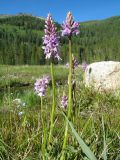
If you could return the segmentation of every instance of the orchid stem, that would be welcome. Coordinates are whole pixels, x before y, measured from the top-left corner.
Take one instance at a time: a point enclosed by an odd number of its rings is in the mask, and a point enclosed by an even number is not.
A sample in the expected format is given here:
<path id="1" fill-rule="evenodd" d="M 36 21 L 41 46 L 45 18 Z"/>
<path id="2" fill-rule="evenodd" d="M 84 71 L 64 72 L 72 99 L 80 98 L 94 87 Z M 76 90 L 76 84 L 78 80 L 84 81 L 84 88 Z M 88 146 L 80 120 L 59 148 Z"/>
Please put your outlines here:
<path id="1" fill-rule="evenodd" d="M 54 124 L 54 114 L 56 109 L 55 98 L 55 88 L 54 75 L 53 64 L 51 61 L 51 71 L 52 85 L 52 94 L 53 98 L 52 103 L 52 108 L 50 120 L 50 126 L 49 139 L 49 143 L 50 143 L 52 139 L 52 135 Z"/>
<path id="2" fill-rule="evenodd" d="M 42 141 L 41 145 L 42 155 L 43 160 L 45 160 L 45 156 L 46 146 L 46 124 L 44 122 L 44 112 L 42 108 L 43 108 L 43 99 L 41 96 L 41 105 L 40 112 L 41 116 L 40 114 L 41 118 L 43 131 L 42 134 Z"/>
<path id="3" fill-rule="evenodd" d="M 68 78 L 69 82 L 69 92 L 68 107 L 68 116 L 67 114 L 69 120 L 71 116 L 72 106 L 72 43 L 71 45 L 72 41 L 71 43 L 71 37 L 69 37 L 69 65 L 70 63 L 69 72 L 69 80 Z M 64 139 L 62 151 L 62 155 L 60 160 L 64 160 L 64 153 L 65 155 L 64 151 L 65 147 L 66 149 L 66 145 L 68 137 L 68 123 L 66 120 L 66 125 L 65 130 Z"/>

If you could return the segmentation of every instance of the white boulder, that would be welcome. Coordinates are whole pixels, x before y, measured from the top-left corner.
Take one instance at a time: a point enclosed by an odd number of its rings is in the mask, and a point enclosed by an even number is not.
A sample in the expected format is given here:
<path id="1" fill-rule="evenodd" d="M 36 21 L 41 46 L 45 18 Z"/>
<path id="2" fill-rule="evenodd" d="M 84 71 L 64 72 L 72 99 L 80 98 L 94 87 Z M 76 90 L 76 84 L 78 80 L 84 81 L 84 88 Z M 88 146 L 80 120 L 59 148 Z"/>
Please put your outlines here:
<path id="1" fill-rule="evenodd" d="M 101 61 L 103 62 L 99 62 L 93 63 L 87 66 L 86 70 L 85 71 L 85 85 L 89 87 L 93 87 L 98 90 L 115 90 L 120 89 L 120 62 L 110 61 Z"/>

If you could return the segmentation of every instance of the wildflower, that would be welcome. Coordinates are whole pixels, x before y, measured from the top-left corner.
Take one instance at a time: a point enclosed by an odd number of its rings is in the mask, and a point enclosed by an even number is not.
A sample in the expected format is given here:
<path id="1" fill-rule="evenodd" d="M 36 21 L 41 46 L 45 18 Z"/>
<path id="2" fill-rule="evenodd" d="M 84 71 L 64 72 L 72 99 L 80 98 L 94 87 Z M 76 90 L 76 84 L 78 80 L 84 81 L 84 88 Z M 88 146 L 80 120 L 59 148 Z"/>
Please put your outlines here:
<path id="1" fill-rule="evenodd" d="M 66 66 L 68 69 L 69 67 L 69 63 L 67 61 Z"/>
<path id="2" fill-rule="evenodd" d="M 35 92 L 39 95 L 37 96 L 43 97 L 41 96 L 45 96 L 45 92 L 49 83 L 50 79 L 50 77 L 48 76 L 44 76 L 43 78 L 39 79 L 36 80 L 34 90 L 35 88 Z"/>
<path id="3" fill-rule="evenodd" d="M 17 98 L 13 100 L 13 102 L 16 106 L 16 108 L 20 108 L 22 105 L 21 106 L 22 102 L 21 99 Z"/>
<path id="4" fill-rule="evenodd" d="M 67 108 L 68 102 L 68 97 L 64 95 L 63 97 L 62 95 L 61 104 L 62 109 L 63 108 Z"/>
<path id="5" fill-rule="evenodd" d="M 78 22 L 74 22 L 73 19 L 72 13 L 70 12 L 67 13 L 66 22 L 63 23 L 62 28 L 62 36 L 67 36 L 78 35 L 79 33 L 79 29 L 78 31 L 79 25 L 79 23 Z"/>
<path id="6" fill-rule="evenodd" d="M 25 113 L 21 111 L 21 112 L 18 113 L 19 116 L 21 116 Z"/>
<path id="7" fill-rule="evenodd" d="M 72 65 L 73 69 L 74 69 L 78 67 L 78 62 L 73 56 L 72 59 Z"/>
<path id="8" fill-rule="evenodd" d="M 59 57 L 59 37 L 58 37 L 56 32 L 56 28 L 52 19 L 51 14 L 48 14 L 47 20 L 45 21 L 46 25 L 45 23 L 45 28 L 44 33 L 45 31 L 45 36 L 43 38 L 43 46 L 42 48 L 44 49 L 44 53 L 46 57 L 46 59 L 55 58 L 59 59 L 58 60 L 62 59 Z"/>
<path id="9" fill-rule="evenodd" d="M 77 68 L 78 66 L 78 62 L 74 57 L 73 55 L 72 57 L 72 66 L 73 70 Z M 66 67 L 69 68 L 69 63 L 68 64 L 67 62 Z"/>
<path id="10" fill-rule="evenodd" d="M 21 104 L 22 100 L 21 102 L 21 99 L 17 98 L 12 101 L 18 104 Z"/>
<path id="11" fill-rule="evenodd" d="M 82 69 L 85 71 L 87 67 L 87 63 L 85 62 L 83 62 L 82 65 Z"/>
<path id="12" fill-rule="evenodd" d="M 25 101 L 24 103 L 23 101 L 22 106 L 25 107 L 26 105 Z"/>

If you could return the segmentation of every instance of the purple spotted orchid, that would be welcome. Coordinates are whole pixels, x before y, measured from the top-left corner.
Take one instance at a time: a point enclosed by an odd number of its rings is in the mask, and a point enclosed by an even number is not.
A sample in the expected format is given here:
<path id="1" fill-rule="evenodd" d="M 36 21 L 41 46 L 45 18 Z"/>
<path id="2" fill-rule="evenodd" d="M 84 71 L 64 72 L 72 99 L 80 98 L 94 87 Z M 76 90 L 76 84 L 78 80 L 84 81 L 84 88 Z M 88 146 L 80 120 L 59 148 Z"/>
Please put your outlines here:
<path id="1" fill-rule="evenodd" d="M 43 46 L 42 48 L 44 49 L 44 53 L 46 57 L 46 59 L 50 59 L 51 58 L 55 59 L 55 58 L 59 60 L 61 59 L 59 55 L 59 37 L 58 37 L 56 32 L 56 28 L 53 21 L 51 14 L 48 14 L 47 20 L 45 22 L 45 30 L 44 28 L 45 36 L 43 38 Z"/>
<path id="2" fill-rule="evenodd" d="M 79 33 L 79 23 L 78 22 L 74 22 L 73 19 L 72 13 L 70 12 L 68 12 L 67 15 L 66 20 L 62 25 L 62 36 L 67 36 L 78 35 Z"/>
<path id="3" fill-rule="evenodd" d="M 77 68 L 78 66 L 78 62 L 74 57 L 72 54 L 72 68 L 73 70 Z M 69 63 L 68 64 L 67 62 L 66 67 L 69 68 Z"/>
<path id="4" fill-rule="evenodd" d="M 83 62 L 82 65 L 82 69 L 85 71 L 87 67 L 87 63 L 85 62 Z"/>
<path id="5" fill-rule="evenodd" d="M 34 88 L 37 95 L 41 97 L 45 96 L 45 93 L 50 80 L 50 77 L 48 76 L 43 76 L 43 78 L 39 79 L 37 79 L 34 85 Z"/>
<path id="6" fill-rule="evenodd" d="M 68 104 L 68 97 L 65 95 L 63 95 L 61 101 L 61 107 L 63 108 L 67 108 Z"/>

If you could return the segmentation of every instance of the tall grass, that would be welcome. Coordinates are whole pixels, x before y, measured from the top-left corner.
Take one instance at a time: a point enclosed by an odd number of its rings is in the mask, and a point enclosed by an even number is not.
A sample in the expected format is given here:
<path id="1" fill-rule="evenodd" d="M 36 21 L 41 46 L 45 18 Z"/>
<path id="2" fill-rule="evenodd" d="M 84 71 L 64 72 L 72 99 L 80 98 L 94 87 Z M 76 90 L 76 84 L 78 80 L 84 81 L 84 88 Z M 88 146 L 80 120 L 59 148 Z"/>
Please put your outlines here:
<path id="1" fill-rule="evenodd" d="M 58 67 L 58 68 L 54 70 L 62 71 L 59 75 L 58 83 L 56 89 L 56 111 L 55 115 L 53 132 L 52 136 L 52 140 L 49 146 L 47 148 L 51 108 L 52 104 L 51 83 L 47 91 L 47 96 L 43 97 L 42 101 L 34 92 L 33 87 L 34 79 L 30 86 L 24 88 L 24 87 L 15 88 L 10 92 L 13 93 L 9 95 L 8 90 L 4 90 L 1 97 L 0 116 L 0 158 L 4 160 L 20 160 L 28 160 L 51 159 L 60 160 L 62 153 L 63 138 L 65 126 L 66 119 L 64 115 L 67 115 L 67 110 L 60 109 L 60 98 L 63 93 L 63 88 L 68 95 L 68 87 L 64 81 L 67 81 L 66 69 L 63 66 L 62 69 Z M 76 99 L 75 103 L 76 113 L 74 124 L 74 126 L 67 117 L 68 127 L 68 142 L 64 150 L 64 159 L 68 160 L 69 159 L 90 159 L 91 156 L 99 160 L 104 159 L 116 160 L 119 159 L 120 143 L 119 145 L 120 119 L 119 115 L 120 109 L 119 105 L 120 103 L 120 91 L 113 93 L 98 93 L 91 89 L 84 87 L 82 80 L 77 81 L 76 92 Z M 28 75 L 28 71 L 32 73 L 35 68 L 31 66 L 26 69 L 26 75 Z M 76 77 L 80 73 L 81 77 L 83 73 L 80 68 L 76 72 Z M 15 73 L 16 67 L 9 66 L 11 67 L 11 74 Z M 14 101 L 17 97 L 21 100 L 20 104 Z M 19 67 L 19 74 L 22 75 L 22 68 Z M 38 67 L 38 71 L 42 69 L 42 67 Z M 8 104 L 10 97 L 10 107 Z M 35 77 L 38 77 L 37 71 Z M 63 71 L 65 74 L 64 76 L 62 75 Z M 23 81 L 22 77 L 19 81 Z M 27 82 L 28 77 L 26 77 Z M 40 111 L 42 116 L 40 116 Z M 72 140 L 74 136 L 74 141 Z M 20 111 L 22 114 L 20 115 Z"/>

